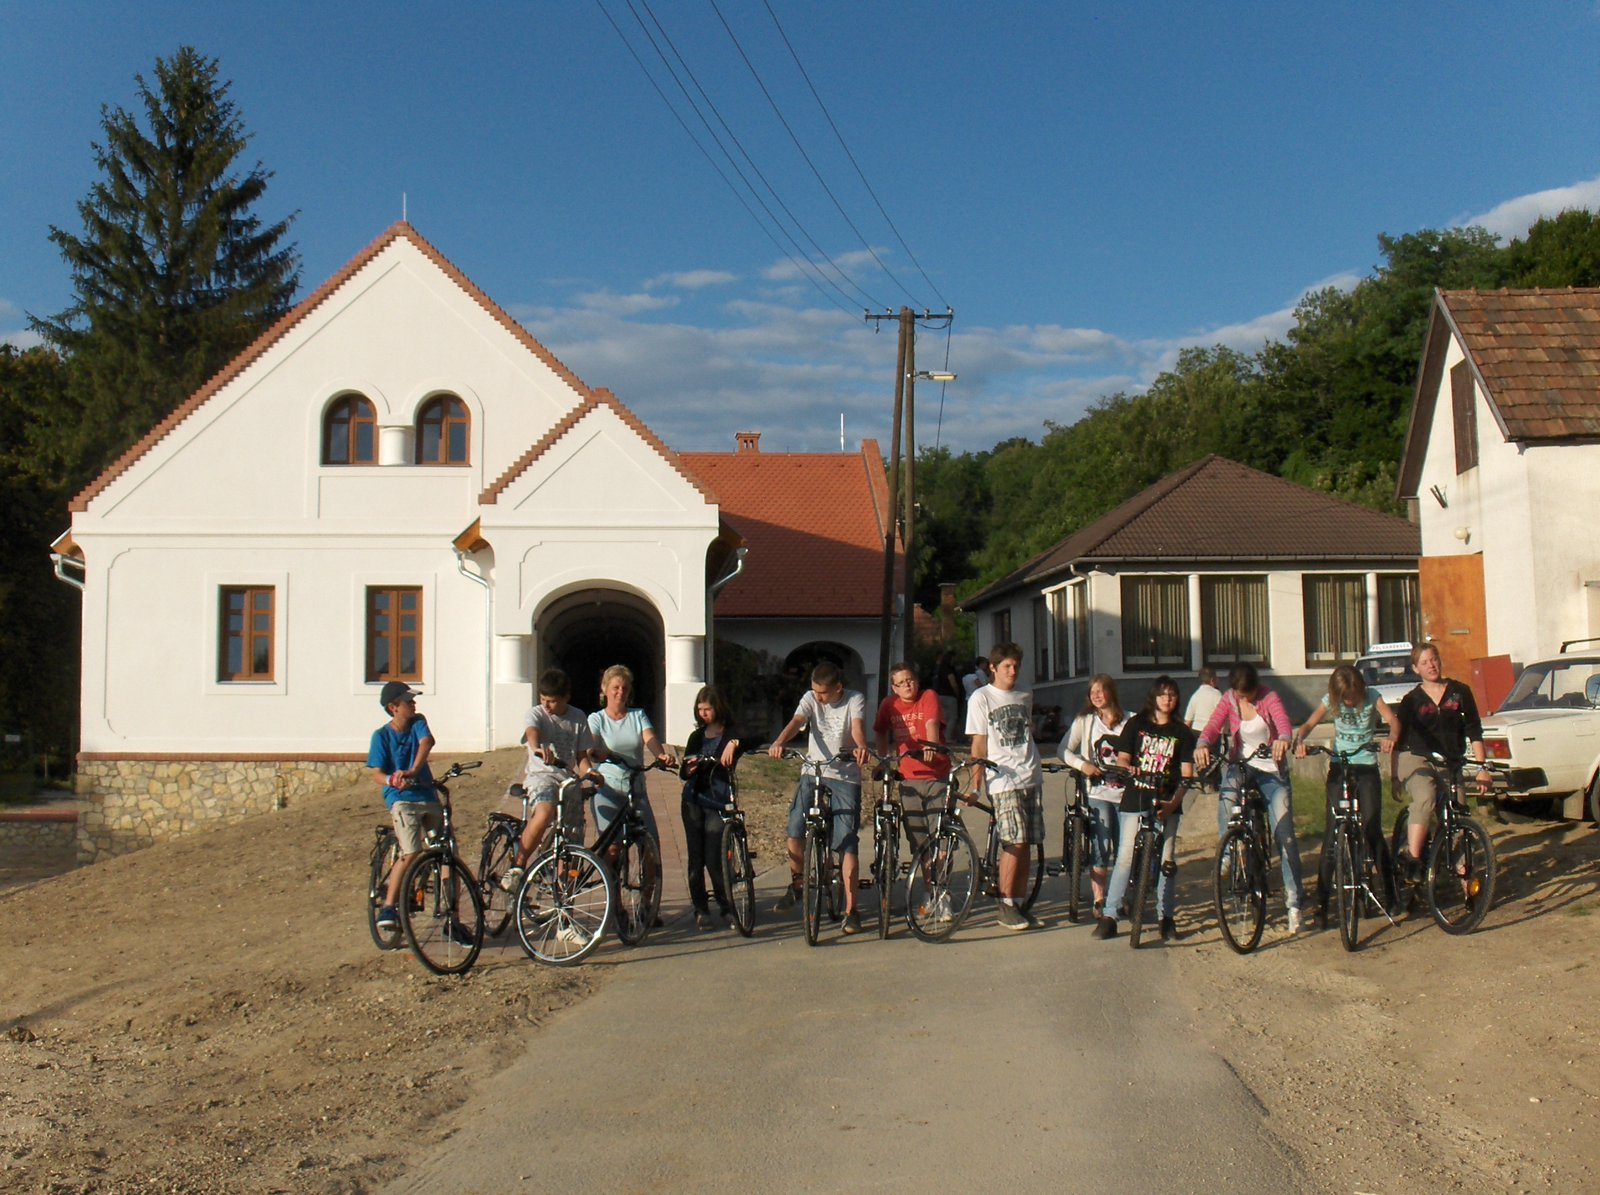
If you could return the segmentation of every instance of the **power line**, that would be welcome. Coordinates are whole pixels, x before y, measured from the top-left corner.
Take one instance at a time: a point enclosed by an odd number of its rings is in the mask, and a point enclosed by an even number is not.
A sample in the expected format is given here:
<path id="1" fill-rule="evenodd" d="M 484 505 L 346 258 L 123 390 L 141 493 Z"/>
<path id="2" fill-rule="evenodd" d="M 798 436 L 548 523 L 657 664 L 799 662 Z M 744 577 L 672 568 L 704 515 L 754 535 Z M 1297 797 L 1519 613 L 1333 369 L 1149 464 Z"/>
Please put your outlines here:
<path id="1" fill-rule="evenodd" d="M 638 0 L 638 4 L 649 16 L 661 37 L 724 131 L 757 177 L 794 226 L 838 277 L 872 305 L 881 305 L 849 276 L 826 252 L 784 201 L 756 163 L 703 87 L 650 7 L 648 0 Z M 766 205 L 727 150 L 680 79 L 635 8 L 635 0 L 625 0 L 642 30 L 686 98 L 747 186 L 775 222 L 782 228 L 782 224 Z M 811 266 L 848 301 L 850 297 L 812 261 Z M 804 254 L 797 243 L 795 248 Z"/>
<path id="2" fill-rule="evenodd" d="M 904 239 L 865 175 L 822 99 L 771 6 L 770 0 L 762 0 L 780 36 L 844 152 L 854 168 L 863 185 L 909 259 L 939 299 L 948 309 L 951 305 L 926 272 Z"/>
<path id="3" fill-rule="evenodd" d="M 701 142 L 668 97 L 601 0 L 596 0 L 596 4 L 608 21 L 667 109 L 673 116 L 688 137 L 748 213 L 753 221 L 772 242 L 774 246 L 822 296 L 825 300 L 849 314 L 853 315 L 853 308 L 848 305 L 848 296 L 841 296 L 847 301 L 843 303 L 825 290 L 812 272 L 807 272 L 808 262 L 802 263 L 789 252 L 757 214 L 743 194 Z"/>
<path id="4" fill-rule="evenodd" d="M 895 284 L 908 299 L 915 303 L 916 297 L 889 268 L 850 217 L 794 131 L 734 32 L 715 0 L 707 0 L 726 32 L 793 144 L 840 215 L 884 274 Z"/>

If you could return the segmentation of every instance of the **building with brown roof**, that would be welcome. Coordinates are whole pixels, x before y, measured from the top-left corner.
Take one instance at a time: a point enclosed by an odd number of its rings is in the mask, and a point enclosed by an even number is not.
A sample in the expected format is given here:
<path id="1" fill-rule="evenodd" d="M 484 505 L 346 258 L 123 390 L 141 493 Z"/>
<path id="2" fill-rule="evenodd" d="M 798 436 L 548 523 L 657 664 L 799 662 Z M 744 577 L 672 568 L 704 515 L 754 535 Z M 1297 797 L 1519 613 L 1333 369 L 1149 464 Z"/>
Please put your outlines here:
<path id="1" fill-rule="evenodd" d="M 1600 476 L 1600 288 L 1436 292 L 1433 303 L 1400 470 L 1398 493 L 1414 503 L 1422 536 L 1420 571 L 1424 634 L 1439 643 L 1448 674 L 1470 677 L 1473 660 L 1506 655 L 1515 665 L 1555 652 L 1563 640 L 1600 635 L 1600 544 L 1593 517 Z"/>
<path id="2" fill-rule="evenodd" d="M 1305 704 L 1319 700 L 1332 664 L 1353 659 L 1374 642 L 1409 639 L 1416 628 L 1418 531 L 1404 519 L 1370 510 L 1214 455 L 1201 459 L 1159 481 L 966 600 L 964 607 L 976 616 L 980 652 L 1007 638 L 1024 646 L 1023 679 L 1032 681 L 1038 704 L 1076 707 L 1092 674 L 1109 672 L 1123 687 L 1124 704 L 1136 708 L 1153 676 L 1192 677 L 1203 664 L 1224 672 L 1236 662 L 1250 662 Z"/>
<path id="3" fill-rule="evenodd" d="M 745 652 L 760 676 L 785 678 L 773 689 L 766 716 L 780 722 L 790 714 L 812 663 L 826 658 L 843 668 L 850 686 L 874 694 L 880 636 L 885 535 L 893 520 L 882 454 L 875 440 L 864 440 L 856 453 L 778 453 L 761 451 L 759 432 L 738 432 L 734 452 L 685 452 L 680 459 L 717 494 L 722 521 L 745 549 L 739 574 L 715 594 L 716 652 Z M 762 718 L 748 693 L 741 695 L 747 725 Z"/>

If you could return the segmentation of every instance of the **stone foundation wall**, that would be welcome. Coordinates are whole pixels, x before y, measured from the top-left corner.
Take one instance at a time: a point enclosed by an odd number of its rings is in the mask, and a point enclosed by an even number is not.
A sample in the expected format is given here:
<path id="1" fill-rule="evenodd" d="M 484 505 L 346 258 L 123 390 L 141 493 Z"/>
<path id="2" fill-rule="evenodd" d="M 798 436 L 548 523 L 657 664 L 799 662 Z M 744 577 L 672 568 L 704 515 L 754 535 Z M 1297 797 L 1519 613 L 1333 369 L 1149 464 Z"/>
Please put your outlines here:
<path id="1" fill-rule="evenodd" d="M 129 852 L 191 831 L 204 824 L 232 820 L 278 808 L 295 798 L 326 792 L 361 775 L 366 769 L 360 761 L 249 760 L 79 760 L 77 787 L 81 803 L 77 828 L 77 850 L 80 863 Z"/>
<path id="2" fill-rule="evenodd" d="M 70 854 L 76 850 L 77 834 L 77 820 L 14 820 L 0 817 L 0 862 L 55 858 L 63 853 Z"/>

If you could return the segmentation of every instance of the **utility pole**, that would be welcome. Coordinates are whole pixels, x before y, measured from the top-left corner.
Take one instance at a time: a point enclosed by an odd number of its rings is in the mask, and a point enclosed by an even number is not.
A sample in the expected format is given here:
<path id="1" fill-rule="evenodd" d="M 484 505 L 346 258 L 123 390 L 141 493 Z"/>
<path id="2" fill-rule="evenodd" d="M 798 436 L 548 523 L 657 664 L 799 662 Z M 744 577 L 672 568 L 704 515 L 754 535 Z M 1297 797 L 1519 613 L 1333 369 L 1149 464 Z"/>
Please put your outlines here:
<path id="1" fill-rule="evenodd" d="M 898 320 L 899 336 L 890 457 L 890 495 L 885 540 L 883 601 L 881 614 L 878 689 L 879 703 L 888 693 L 888 671 L 891 663 L 893 614 L 895 592 L 894 557 L 897 523 L 904 555 L 901 658 L 909 662 L 913 656 L 915 624 L 915 435 L 914 392 L 916 377 L 915 342 L 917 315 L 910 307 L 902 307 L 898 313 L 864 314 L 867 321 Z M 904 447 L 905 465 L 903 485 L 900 475 L 902 417 L 905 429 Z M 921 319 L 953 318 L 953 310 L 936 317 L 924 309 Z M 952 374 L 931 375 L 940 380 L 951 380 Z"/>

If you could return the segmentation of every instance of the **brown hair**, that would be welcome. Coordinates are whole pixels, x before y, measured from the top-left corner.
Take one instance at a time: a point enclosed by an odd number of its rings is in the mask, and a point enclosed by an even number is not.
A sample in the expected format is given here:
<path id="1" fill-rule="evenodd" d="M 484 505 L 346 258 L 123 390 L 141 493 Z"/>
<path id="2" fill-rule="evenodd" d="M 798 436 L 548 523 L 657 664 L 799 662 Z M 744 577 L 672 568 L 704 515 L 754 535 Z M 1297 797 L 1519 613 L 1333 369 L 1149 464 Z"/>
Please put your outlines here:
<path id="1" fill-rule="evenodd" d="M 989 653 L 987 659 L 991 667 L 995 667 L 1004 660 L 1012 660 L 1020 664 L 1024 654 L 1020 645 L 1009 641 L 996 644 Z"/>
<path id="2" fill-rule="evenodd" d="M 1412 649 L 1410 657 L 1413 668 L 1417 665 L 1424 654 L 1431 653 L 1440 659 L 1442 667 L 1442 657 L 1437 644 L 1431 641 L 1426 641 L 1416 644 Z"/>
<path id="3" fill-rule="evenodd" d="M 1364 703 L 1368 686 L 1361 674 L 1352 664 L 1340 664 L 1333 669 L 1330 677 L 1328 690 L 1329 696 L 1336 705 L 1347 704 L 1347 698 L 1353 698 L 1356 704 Z"/>
<path id="4" fill-rule="evenodd" d="M 700 722 L 697 709 L 703 704 L 710 705 L 714 711 L 712 721 L 725 727 L 731 722 L 731 713 L 725 699 L 714 686 L 708 685 L 701 688 L 694 699 L 695 712 L 694 721 L 696 726 L 705 725 Z"/>
<path id="5" fill-rule="evenodd" d="M 1085 702 L 1079 717 L 1097 712 L 1088 695 L 1098 684 L 1105 694 L 1108 708 L 1112 711 L 1114 723 L 1124 720 L 1125 712 L 1121 704 L 1116 685 L 1111 675 L 1106 673 L 1099 673 L 1091 677 L 1086 695 Z"/>

